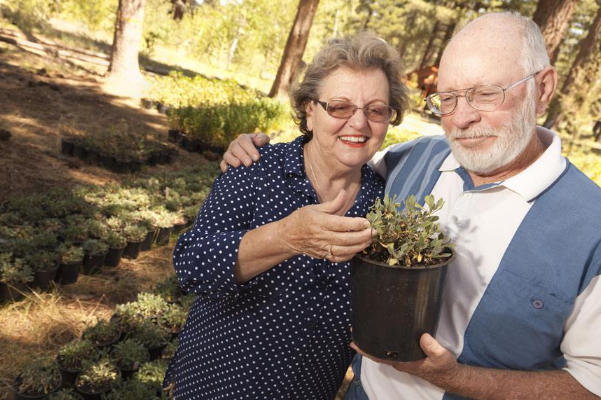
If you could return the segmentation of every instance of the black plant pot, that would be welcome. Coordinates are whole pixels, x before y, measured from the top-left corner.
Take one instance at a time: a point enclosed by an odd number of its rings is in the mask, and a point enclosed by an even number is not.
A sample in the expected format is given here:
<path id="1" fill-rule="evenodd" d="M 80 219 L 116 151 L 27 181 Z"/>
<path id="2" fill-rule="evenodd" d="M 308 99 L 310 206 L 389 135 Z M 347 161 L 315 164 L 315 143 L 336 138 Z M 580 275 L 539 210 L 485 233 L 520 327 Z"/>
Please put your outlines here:
<path id="1" fill-rule="evenodd" d="M 83 161 L 85 161 L 87 157 L 88 151 L 87 149 L 83 147 L 81 143 L 75 143 L 73 153 L 73 155 Z"/>
<path id="2" fill-rule="evenodd" d="M 61 374 L 63 385 L 62 383 L 62 387 L 72 388 L 75 384 L 75 380 L 77 376 L 81 371 L 82 370 L 75 370 L 73 371 L 63 368 L 60 363 L 57 362 L 58 367 Z"/>
<path id="3" fill-rule="evenodd" d="M 441 297 L 448 265 L 454 256 L 439 264 L 426 267 L 390 267 L 386 264 L 374 262 L 356 255 L 351 262 L 351 277 L 352 337 L 357 346 L 367 353 L 381 359 L 407 362 L 423 359 L 425 355 L 418 344 L 422 334 L 427 333 L 434 334 L 438 323 L 441 303 Z"/>
<path id="4" fill-rule="evenodd" d="M 131 160 L 129 163 L 129 172 L 132 173 L 140 172 L 142 168 L 144 162 L 141 160 Z"/>
<path id="5" fill-rule="evenodd" d="M 80 270 L 82 266 L 82 260 L 76 262 L 68 264 L 60 263 L 56 276 L 56 282 L 60 284 L 71 284 L 77 282 Z"/>
<path id="6" fill-rule="evenodd" d="M 25 285 L 19 285 L 15 286 L 8 284 L 4 282 L 0 282 L 0 302 L 8 301 L 6 302 L 12 302 L 20 300 L 24 297 L 23 292 L 25 289 Z"/>
<path id="7" fill-rule="evenodd" d="M 168 227 L 170 228 L 160 228 L 157 235 L 156 240 L 156 244 L 160 246 L 167 245 L 169 244 L 169 240 L 173 229 L 173 227 Z"/>
<path id="8" fill-rule="evenodd" d="M 68 156 L 73 156 L 73 154 L 75 146 L 75 140 L 70 138 L 62 138 L 61 141 L 61 153 Z"/>
<path id="9" fill-rule="evenodd" d="M 172 129 L 168 130 L 168 139 L 170 142 L 177 143 L 180 138 L 180 131 L 176 129 Z"/>
<path id="10" fill-rule="evenodd" d="M 149 110 L 153 108 L 154 106 L 154 102 L 148 99 L 141 99 L 141 103 L 143 108 Z"/>
<path id="11" fill-rule="evenodd" d="M 178 155 L 178 151 L 174 149 L 170 149 L 167 153 L 166 158 L 166 163 L 169 164 L 173 164 L 175 161 Z"/>
<path id="12" fill-rule="evenodd" d="M 153 230 L 148 232 L 146 237 L 143 242 L 142 242 L 140 247 L 140 251 L 147 251 L 151 250 L 153 242 L 154 242 L 154 237 L 156 232 Z"/>
<path id="13" fill-rule="evenodd" d="M 58 266 L 52 267 L 54 268 L 43 270 L 36 270 L 34 274 L 34 278 L 33 285 L 42 290 L 45 290 L 49 288 L 51 282 L 55 280 L 58 270 Z"/>
<path id="14" fill-rule="evenodd" d="M 86 255 L 83 260 L 83 264 L 82 273 L 85 275 L 92 275 L 100 273 L 105 260 L 106 254 L 95 256 L 90 256 Z"/>
<path id="15" fill-rule="evenodd" d="M 123 248 L 119 248 L 115 249 L 109 248 L 109 249 L 104 261 L 104 265 L 105 267 L 114 268 L 118 266 L 123 255 L 124 251 L 124 246 Z"/>
<path id="16" fill-rule="evenodd" d="M 47 398 L 48 394 L 44 393 L 28 395 L 20 394 L 16 389 L 19 384 L 21 380 L 21 376 L 19 375 L 14 379 L 13 383 L 14 399 L 17 400 L 43 400 Z M 62 377 L 56 382 L 56 386 L 49 393 L 55 393 L 61 388 L 62 384 Z"/>
<path id="17" fill-rule="evenodd" d="M 115 164 L 115 159 L 113 156 L 105 154 L 100 153 L 99 156 L 99 164 L 104 168 L 109 169 L 113 168 L 114 162 Z"/>
<path id="18" fill-rule="evenodd" d="M 124 258 L 133 259 L 137 259 L 139 255 L 141 247 L 141 246 L 143 242 L 128 242 L 123 252 L 123 256 Z"/>
<path id="19" fill-rule="evenodd" d="M 116 158 L 113 163 L 111 167 L 111 171 L 116 173 L 123 174 L 129 173 L 130 169 L 130 165 L 129 161 L 128 161 L 121 159 Z"/>
<path id="20" fill-rule="evenodd" d="M 149 361 L 153 361 L 157 359 L 161 358 L 163 350 L 164 350 L 167 345 L 167 343 L 166 343 L 156 347 L 151 347 L 147 350 L 149 350 L 150 357 Z"/>
<path id="21" fill-rule="evenodd" d="M 98 151 L 94 149 L 89 149 L 84 159 L 85 162 L 90 165 L 99 165 L 100 161 L 100 157 Z"/>
<path id="22" fill-rule="evenodd" d="M 173 234 L 179 234 L 183 231 L 184 231 L 187 226 L 187 222 L 181 222 L 183 223 L 174 224 L 173 229 Z"/>

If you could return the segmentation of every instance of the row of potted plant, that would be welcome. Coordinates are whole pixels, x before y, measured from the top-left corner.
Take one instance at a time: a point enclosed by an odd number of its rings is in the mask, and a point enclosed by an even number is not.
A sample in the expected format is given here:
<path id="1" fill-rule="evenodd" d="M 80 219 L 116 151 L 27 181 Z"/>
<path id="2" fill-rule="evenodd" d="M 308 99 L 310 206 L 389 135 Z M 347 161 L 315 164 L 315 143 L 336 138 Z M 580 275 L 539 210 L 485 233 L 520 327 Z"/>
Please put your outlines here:
<path id="1" fill-rule="evenodd" d="M 82 337 L 61 347 L 55 359 L 45 358 L 28 366 L 12 381 L 16 399 L 63 399 L 129 400 L 162 398 L 167 396 L 161 389 L 168 361 L 174 355 L 177 348 L 177 335 L 183 326 L 190 307 L 196 296 L 182 294 L 175 277 L 171 277 L 156 286 L 155 293 L 140 293 L 135 301 L 117 306 L 110 321 L 102 320 L 84 330 Z"/>
<path id="2" fill-rule="evenodd" d="M 172 163 L 177 155 L 177 150 L 161 142 L 160 138 L 153 132 L 139 132 L 131 128 L 126 121 L 122 120 L 121 122 L 104 130 L 83 136 L 61 138 L 61 152 L 66 155 L 76 157 L 91 165 L 98 165 L 117 173 L 138 172 L 143 165 L 152 165 Z"/>
<path id="3" fill-rule="evenodd" d="M 193 168 L 175 173 L 166 173 L 150 179 L 132 179 L 121 186 L 109 185 L 94 187 L 79 187 L 70 191 L 52 190 L 45 194 L 14 197 L 0 205 L 0 299 L 18 299 L 27 285 L 45 289 L 52 280 L 61 283 L 71 283 L 75 281 L 80 270 L 85 273 L 95 273 L 106 267 L 116 267 L 122 257 L 135 259 L 141 251 L 149 251 L 153 244 L 163 245 L 168 244 L 172 233 L 179 233 L 192 223 L 209 190 L 217 170 L 215 165 Z"/>

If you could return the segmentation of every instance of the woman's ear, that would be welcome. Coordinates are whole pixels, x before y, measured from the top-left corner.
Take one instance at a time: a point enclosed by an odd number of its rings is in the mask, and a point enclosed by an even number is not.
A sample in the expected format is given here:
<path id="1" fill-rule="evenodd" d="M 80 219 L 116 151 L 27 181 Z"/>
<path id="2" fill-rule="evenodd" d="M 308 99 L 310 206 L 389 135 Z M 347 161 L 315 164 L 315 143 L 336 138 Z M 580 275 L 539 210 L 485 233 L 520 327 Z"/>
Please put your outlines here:
<path id="1" fill-rule="evenodd" d="M 538 116 L 544 114 L 550 103 L 554 95 L 556 89 L 558 77 L 555 69 L 551 66 L 545 68 L 538 74 L 539 78 L 537 81 L 537 87 L 536 110 Z"/>
<path id="2" fill-rule="evenodd" d="M 313 131 L 313 119 L 314 107 L 314 103 L 312 100 L 308 100 L 305 104 L 306 119 L 307 123 L 307 128 L 309 131 Z"/>

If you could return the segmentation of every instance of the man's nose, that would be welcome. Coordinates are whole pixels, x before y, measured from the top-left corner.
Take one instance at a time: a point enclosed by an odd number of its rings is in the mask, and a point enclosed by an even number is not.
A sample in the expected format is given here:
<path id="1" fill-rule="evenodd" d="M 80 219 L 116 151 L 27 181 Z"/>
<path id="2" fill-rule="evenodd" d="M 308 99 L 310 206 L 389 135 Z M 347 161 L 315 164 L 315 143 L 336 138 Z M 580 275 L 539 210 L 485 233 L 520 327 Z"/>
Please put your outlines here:
<path id="1" fill-rule="evenodd" d="M 458 128 L 463 129 L 468 128 L 472 124 L 481 120 L 480 112 L 474 108 L 469 104 L 465 95 L 460 95 L 462 96 L 457 96 L 457 105 L 452 115 L 451 116 L 453 124 Z"/>

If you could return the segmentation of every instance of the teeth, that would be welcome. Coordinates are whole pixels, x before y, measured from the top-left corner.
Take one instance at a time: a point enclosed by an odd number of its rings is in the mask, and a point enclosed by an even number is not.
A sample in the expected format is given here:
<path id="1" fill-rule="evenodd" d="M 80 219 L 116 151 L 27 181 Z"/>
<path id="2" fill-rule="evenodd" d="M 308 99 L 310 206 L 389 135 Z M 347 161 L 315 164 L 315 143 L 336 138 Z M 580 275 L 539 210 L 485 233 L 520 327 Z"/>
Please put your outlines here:
<path id="1" fill-rule="evenodd" d="M 367 139 L 366 137 L 358 136 L 349 136 L 345 137 L 341 137 L 339 138 L 340 140 L 352 142 L 357 143 L 364 143 Z"/>

